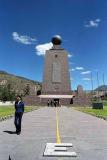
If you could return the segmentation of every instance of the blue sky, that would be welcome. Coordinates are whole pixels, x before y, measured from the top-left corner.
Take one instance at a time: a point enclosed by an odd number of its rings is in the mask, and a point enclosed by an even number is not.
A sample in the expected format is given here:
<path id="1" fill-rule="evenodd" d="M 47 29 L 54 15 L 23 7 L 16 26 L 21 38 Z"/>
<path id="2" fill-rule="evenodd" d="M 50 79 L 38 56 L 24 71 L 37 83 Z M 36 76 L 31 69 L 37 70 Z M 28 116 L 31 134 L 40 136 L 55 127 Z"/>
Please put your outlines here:
<path id="1" fill-rule="evenodd" d="M 88 90 L 92 88 L 91 81 L 91 74 L 92 72 L 93 86 L 95 89 L 98 85 L 97 80 L 97 73 L 99 80 L 99 85 L 103 85 L 103 74 L 104 78 L 105 84 L 107 84 L 107 76 L 106 72 L 107 68 L 107 1 L 105 0 L 13 0 L 0 0 L 0 70 L 3 70 L 13 74 L 22 76 L 33 80 L 42 81 L 43 68 L 44 56 L 44 51 L 52 46 L 51 41 L 52 36 L 57 34 L 61 36 L 63 42 L 62 47 L 69 52 L 69 66 L 71 78 L 71 85 L 72 89 L 76 89 L 77 85 L 82 84 L 83 88 Z"/>

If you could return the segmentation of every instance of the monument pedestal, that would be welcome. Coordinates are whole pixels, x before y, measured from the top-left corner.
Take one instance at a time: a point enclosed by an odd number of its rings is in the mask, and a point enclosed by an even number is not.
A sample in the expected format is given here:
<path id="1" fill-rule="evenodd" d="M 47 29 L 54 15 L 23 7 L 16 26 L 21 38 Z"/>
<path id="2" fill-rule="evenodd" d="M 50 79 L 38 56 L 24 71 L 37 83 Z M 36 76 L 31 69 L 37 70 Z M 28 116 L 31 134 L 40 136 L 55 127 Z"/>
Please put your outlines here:
<path id="1" fill-rule="evenodd" d="M 67 105 L 73 103 L 73 95 L 61 95 L 57 94 L 59 95 L 41 95 L 39 96 L 41 100 L 41 103 L 45 105 L 47 105 L 48 100 L 49 102 L 53 101 L 51 102 L 57 101 L 59 105 L 60 102 L 60 105 L 59 106 L 63 105 Z"/>

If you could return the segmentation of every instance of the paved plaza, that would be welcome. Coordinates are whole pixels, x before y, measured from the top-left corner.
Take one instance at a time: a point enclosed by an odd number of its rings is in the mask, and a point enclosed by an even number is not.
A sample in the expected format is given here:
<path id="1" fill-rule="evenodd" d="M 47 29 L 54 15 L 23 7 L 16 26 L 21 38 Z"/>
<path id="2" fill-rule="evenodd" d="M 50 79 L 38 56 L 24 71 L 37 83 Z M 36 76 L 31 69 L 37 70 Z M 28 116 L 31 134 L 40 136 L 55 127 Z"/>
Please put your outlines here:
<path id="1" fill-rule="evenodd" d="M 43 107 L 38 110 L 27 113 L 24 114 L 22 124 L 22 131 L 21 135 L 11 134 L 14 130 L 15 132 L 14 122 L 13 124 L 14 119 L 7 120 L 2 122 L 0 122 L 0 160 L 8 160 L 10 154 L 11 160 L 107 160 L 107 121 L 102 120 L 92 116 L 72 109 L 68 109 L 67 107 L 60 107 L 58 108 L 59 118 L 59 122 L 61 142 L 64 143 L 72 143 L 73 145 L 72 149 L 70 150 L 77 153 L 77 157 L 44 157 L 43 155 L 43 151 L 44 153 L 46 143 L 55 143 L 56 141 L 56 115 L 55 108 L 49 107 Z"/>

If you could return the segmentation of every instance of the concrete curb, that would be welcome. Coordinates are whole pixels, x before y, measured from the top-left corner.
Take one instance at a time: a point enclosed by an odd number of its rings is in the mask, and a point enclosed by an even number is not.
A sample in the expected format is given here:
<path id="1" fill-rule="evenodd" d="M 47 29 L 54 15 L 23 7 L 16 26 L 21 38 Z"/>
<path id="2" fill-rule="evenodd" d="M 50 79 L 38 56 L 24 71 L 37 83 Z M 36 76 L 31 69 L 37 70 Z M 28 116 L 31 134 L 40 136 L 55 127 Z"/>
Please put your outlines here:
<path id="1" fill-rule="evenodd" d="M 100 116 L 96 116 L 96 117 L 107 121 L 107 117 Z"/>
<path id="2" fill-rule="evenodd" d="M 106 121 L 107 121 L 107 117 L 102 117 L 104 116 L 97 115 L 90 113 L 85 112 L 77 109 L 77 111 L 90 115 L 96 117 L 100 119 L 102 119 Z M 75 110 L 75 109 L 74 108 L 74 110 Z"/>
<path id="3" fill-rule="evenodd" d="M 7 120 L 15 116 L 14 115 L 13 113 L 12 115 L 8 115 L 3 117 L 0 117 L 0 122 Z M 26 113 L 34 111 L 34 109 L 31 109 L 31 110 L 27 112 L 23 112 Z"/>
<path id="4" fill-rule="evenodd" d="M 0 122 L 4 121 L 13 117 L 15 115 L 11 114 L 13 115 L 3 116 L 5 117 L 0 117 Z"/>
<path id="5" fill-rule="evenodd" d="M 13 113 L 12 115 L 8 115 L 3 117 L 0 117 L 0 122 L 7 120 L 15 116 L 14 115 Z M 37 110 L 38 109 L 33 109 L 33 107 L 30 111 L 24 112 L 24 114 L 30 112 Z"/>

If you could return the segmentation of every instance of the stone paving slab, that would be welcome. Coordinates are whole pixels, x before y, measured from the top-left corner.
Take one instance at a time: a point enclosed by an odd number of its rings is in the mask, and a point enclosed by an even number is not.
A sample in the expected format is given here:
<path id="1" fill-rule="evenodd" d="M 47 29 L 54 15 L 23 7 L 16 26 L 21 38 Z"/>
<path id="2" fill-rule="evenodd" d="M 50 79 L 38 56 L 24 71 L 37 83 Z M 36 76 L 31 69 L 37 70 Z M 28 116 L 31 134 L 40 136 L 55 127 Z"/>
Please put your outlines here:
<path id="1" fill-rule="evenodd" d="M 46 143 L 55 143 L 56 141 L 56 117 L 55 108 L 48 107 L 41 108 L 41 109 L 24 114 L 22 124 L 22 134 L 20 135 L 13 134 L 9 134 L 3 131 L 15 131 L 13 120 L 14 121 L 13 117 L 12 119 L 1 122 L 0 123 L 0 160 L 8 160 L 10 154 L 11 160 L 107 160 L 107 121 L 102 120 L 87 114 L 64 107 L 58 108 L 59 116 L 60 131 L 61 139 L 62 143 L 71 143 L 73 144 L 72 151 L 76 151 L 76 152 L 78 156 L 76 157 L 66 157 L 62 158 L 52 157 L 43 157 L 43 153 L 45 148 Z"/>

